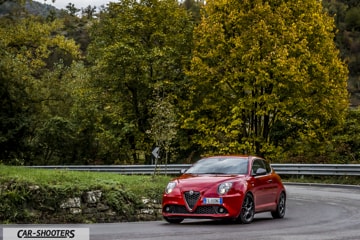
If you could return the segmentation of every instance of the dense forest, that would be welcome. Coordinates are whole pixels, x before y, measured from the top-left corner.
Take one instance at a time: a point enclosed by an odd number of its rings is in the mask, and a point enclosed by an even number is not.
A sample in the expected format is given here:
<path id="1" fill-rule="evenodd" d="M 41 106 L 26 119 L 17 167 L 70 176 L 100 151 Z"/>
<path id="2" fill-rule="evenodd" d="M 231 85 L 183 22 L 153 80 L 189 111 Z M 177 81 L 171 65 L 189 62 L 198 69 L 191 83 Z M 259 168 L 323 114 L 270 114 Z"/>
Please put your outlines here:
<path id="1" fill-rule="evenodd" d="M 199 0 L 127 0 L 115 1 L 99 8 L 91 6 L 81 9 L 70 3 L 65 9 L 56 9 L 46 4 L 22 0 L 0 0 L 0 163 L 18 165 L 91 164 L 153 164 L 155 160 L 152 151 L 157 146 L 160 150 L 159 163 L 191 163 L 203 155 L 220 154 L 254 154 L 266 157 L 274 163 L 359 163 L 360 153 L 360 54 L 360 3 L 356 0 L 278 0 L 269 2 L 261 0 L 211 0 L 206 2 Z"/>

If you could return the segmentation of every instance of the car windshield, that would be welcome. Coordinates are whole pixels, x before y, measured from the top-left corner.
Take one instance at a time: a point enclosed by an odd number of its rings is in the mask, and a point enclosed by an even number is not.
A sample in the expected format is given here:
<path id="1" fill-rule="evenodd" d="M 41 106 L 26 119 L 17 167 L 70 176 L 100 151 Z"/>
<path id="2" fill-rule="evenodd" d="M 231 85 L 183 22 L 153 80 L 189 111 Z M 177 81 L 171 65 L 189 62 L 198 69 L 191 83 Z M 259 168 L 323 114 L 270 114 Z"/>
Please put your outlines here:
<path id="1" fill-rule="evenodd" d="M 193 174 L 247 174 L 248 170 L 248 158 L 242 157 L 213 157 L 209 158 L 206 158 L 202 159 L 197 162 L 190 168 L 186 171 L 186 173 Z"/>

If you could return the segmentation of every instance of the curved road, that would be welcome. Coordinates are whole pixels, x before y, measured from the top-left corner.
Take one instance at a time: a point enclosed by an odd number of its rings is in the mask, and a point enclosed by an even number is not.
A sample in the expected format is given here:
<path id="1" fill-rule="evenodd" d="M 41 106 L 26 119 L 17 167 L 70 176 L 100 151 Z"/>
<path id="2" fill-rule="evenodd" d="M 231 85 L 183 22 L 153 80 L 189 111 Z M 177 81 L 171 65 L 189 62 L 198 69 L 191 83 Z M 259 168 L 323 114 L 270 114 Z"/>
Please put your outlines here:
<path id="1" fill-rule="evenodd" d="M 354 187 L 339 187 L 315 185 L 311 186 L 307 185 L 297 185 L 287 184 L 287 211 L 284 219 L 273 220 L 269 212 L 256 215 L 253 223 L 246 225 L 207 220 L 186 220 L 182 223 L 177 225 L 169 224 L 165 221 L 143 222 L 124 223 L 81 225 L 70 225 L 76 227 L 90 227 L 90 240 L 155 240 L 159 239 L 170 240 L 182 240 L 186 239 L 199 240 L 228 240 L 232 239 L 263 240 L 360 240 L 360 188 Z M 3 224 L 2 227 L 10 227 Z"/>

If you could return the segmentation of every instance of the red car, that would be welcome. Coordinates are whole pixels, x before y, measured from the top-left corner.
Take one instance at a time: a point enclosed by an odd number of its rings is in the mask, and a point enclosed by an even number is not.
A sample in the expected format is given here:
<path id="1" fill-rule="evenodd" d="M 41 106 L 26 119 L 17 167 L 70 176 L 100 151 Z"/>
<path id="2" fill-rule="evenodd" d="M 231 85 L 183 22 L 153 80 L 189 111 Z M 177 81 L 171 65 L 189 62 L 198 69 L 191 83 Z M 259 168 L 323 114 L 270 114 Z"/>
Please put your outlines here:
<path id="1" fill-rule="evenodd" d="M 170 223 L 180 223 L 186 218 L 230 219 L 236 220 L 245 224 L 253 222 L 255 213 L 266 212 L 271 212 L 273 218 L 283 218 L 285 214 L 286 202 L 286 191 L 282 183 L 281 179 L 264 159 L 256 156 L 214 156 L 201 159 L 188 169 L 185 173 L 169 182 L 163 195 L 162 204 L 162 214 L 165 220 Z"/>

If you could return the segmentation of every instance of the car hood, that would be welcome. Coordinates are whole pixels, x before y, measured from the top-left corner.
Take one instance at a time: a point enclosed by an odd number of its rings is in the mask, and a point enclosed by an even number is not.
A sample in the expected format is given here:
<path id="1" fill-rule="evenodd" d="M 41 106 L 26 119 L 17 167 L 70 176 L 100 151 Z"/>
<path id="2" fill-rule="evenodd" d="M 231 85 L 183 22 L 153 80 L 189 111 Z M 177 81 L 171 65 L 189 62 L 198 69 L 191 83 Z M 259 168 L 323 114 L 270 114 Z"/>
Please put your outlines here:
<path id="1" fill-rule="evenodd" d="M 218 184 L 222 183 L 223 182 L 227 182 L 240 181 L 246 177 L 242 175 L 217 175 L 203 174 L 199 175 L 189 174 L 185 174 L 175 180 L 177 181 L 177 187 L 181 189 L 183 191 L 190 190 L 199 191 L 213 187 Z"/>

